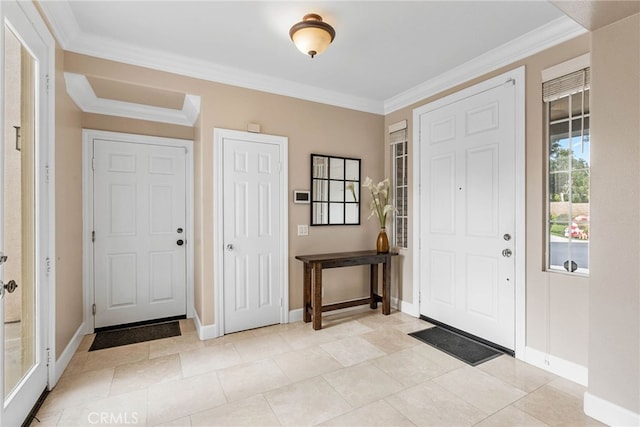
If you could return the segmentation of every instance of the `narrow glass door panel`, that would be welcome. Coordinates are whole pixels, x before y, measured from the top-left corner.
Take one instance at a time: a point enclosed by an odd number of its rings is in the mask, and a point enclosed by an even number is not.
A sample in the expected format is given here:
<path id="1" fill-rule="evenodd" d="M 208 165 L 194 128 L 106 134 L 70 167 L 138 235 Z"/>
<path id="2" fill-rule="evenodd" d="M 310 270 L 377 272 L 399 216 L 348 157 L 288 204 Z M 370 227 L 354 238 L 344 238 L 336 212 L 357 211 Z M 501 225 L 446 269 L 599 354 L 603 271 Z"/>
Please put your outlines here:
<path id="1" fill-rule="evenodd" d="M 4 31 L 4 148 L 3 205 L 4 253 L 8 258 L 4 265 L 3 283 L 7 285 L 4 300 L 4 392 L 5 400 L 10 398 L 17 387 L 36 362 L 35 351 L 36 346 L 35 279 L 35 134 L 35 60 L 6 25 Z"/>

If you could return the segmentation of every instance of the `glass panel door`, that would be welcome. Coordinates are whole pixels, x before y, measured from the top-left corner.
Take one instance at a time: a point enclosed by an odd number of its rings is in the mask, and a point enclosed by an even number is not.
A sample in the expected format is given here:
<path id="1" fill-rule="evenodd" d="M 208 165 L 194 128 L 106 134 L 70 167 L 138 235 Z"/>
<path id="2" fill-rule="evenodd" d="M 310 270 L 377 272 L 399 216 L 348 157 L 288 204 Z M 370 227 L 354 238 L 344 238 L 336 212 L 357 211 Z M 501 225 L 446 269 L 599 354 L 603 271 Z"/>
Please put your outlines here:
<path id="1" fill-rule="evenodd" d="M 5 90 L 4 103 L 4 181 L 3 185 L 4 207 L 4 253 L 8 257 L 4 265 L 5 296 L 4 301 L 4 395 L 9 396 L 29 370 L 33 367 L 35 360 L 35 239 L 34 130 L 34 59 L 9 28 L 5 26 L 4 43 Z"/>
<path id="2" fill-rule="evenodd" d="M 0 426 L 22 425 L 47 385 L 47 343 L 48 283 L 46 255 L 49 247 L 49 231 L 48 186 L 46 178 L 50 113 L 45 73 L 51 73 L 51 64 L 48 60 L 53 51 L 53 41 L 32 2 L 0 0 L 0 20 L 3 24 L 0 34 L 1 63 L 0 86 L 1 123 L 0 156 L 0 251 L 2 255 L 0 269 L 0 318 L 3 322 L 0 331 L 0 400 L 3 404 L 0 413 Z"/>

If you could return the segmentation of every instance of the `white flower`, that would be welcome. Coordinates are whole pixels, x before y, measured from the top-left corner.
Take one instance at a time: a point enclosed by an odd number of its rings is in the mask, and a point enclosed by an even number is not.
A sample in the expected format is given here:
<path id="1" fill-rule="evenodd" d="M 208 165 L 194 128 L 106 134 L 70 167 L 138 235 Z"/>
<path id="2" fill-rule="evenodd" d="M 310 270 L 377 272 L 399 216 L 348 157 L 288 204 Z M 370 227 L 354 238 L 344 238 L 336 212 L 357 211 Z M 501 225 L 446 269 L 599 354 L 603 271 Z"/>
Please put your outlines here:
<path id="1" fill-rule="evenodd" d="M 367 176 L 365 179 L 364 184 L 363 182 L 363 187 L 369 188 L 371 191 L 372 183 L 372 179 Z"/>
<path id="2" fill-rule="evenodd" d="M 368 218 L 371 218 L 375 214 L 378 218 L 381 228 L 386 227 L 386 222 L 387 214 L 396 210 L 394 206 L 388 203 L 389 189 L 389 179 L 387 178 L 380 182 L 374 185 L 372 180 L 367 176 L 362 186 L 369 189 L 372 196 L 372 200 L 370 205 L 371 211 Z"/>

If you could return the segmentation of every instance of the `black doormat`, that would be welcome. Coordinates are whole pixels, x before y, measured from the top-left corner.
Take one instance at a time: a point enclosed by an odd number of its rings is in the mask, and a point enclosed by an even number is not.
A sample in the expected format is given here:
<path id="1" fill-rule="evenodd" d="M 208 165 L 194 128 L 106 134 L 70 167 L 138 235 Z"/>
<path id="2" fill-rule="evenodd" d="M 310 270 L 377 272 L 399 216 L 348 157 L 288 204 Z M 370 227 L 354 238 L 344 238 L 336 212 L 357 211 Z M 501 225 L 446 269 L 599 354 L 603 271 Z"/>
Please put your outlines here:
<path id="1" fill-rule="evenodd" d="M 181 335 L 180 327 L 178 321 L 167 322 L 149 325 L 132 327 L 121 329 L 98 332 L 89 350 L 92 351 L 120 346 L 142 342 L 177 336 Z"/>
<path id="2" fill-rule="evenodd" d="M 472 366 L 476 366 L 503 354 L 503 353 L 486 345 L 437 326 L 408 334 Z"/>

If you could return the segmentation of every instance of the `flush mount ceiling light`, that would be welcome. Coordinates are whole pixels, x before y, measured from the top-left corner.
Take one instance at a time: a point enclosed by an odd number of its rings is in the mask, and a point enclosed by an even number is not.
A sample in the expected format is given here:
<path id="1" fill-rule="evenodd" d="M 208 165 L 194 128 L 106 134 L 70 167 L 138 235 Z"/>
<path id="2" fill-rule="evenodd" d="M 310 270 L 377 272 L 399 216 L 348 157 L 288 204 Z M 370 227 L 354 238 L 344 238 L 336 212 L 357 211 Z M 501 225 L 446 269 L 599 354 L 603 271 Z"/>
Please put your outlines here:
<path id="1" fill-rule="evenodd" d="M 291 27 L 289 34 L 296 47 L 303 53 L 313 57 L 322 53 L 331 43 L 335 37 L 335 31 L 332 26 L 324 22 L 321 16 L 316 14 L 306 14 L 302 20 Z"/>

